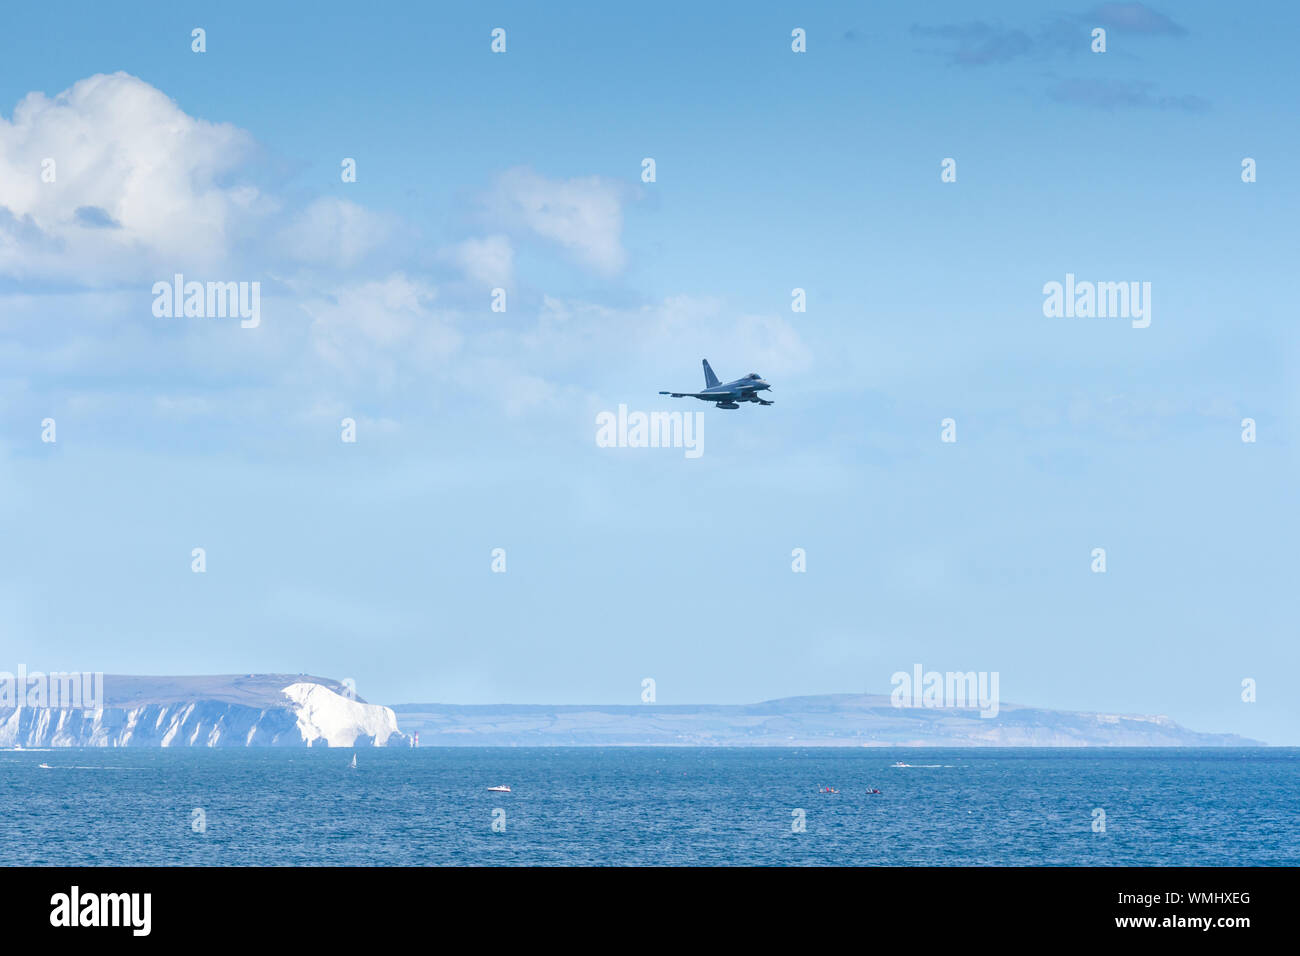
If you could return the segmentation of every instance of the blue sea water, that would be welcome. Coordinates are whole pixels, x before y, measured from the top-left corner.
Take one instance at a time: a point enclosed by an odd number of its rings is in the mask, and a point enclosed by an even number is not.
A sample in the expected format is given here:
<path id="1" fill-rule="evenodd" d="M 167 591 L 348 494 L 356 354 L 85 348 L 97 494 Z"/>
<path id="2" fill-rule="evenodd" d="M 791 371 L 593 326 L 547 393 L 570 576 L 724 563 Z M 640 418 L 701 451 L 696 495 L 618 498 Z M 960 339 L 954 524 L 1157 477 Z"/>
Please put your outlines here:
<path id="1" fill-rule="evenodd" d="M 0 841 L 8 864 L 67 865 L 731 865 L 1299 865 L 1300 861 L 1300 751 L 1293 749 L 1187 750 L 567 749 L 359 749 L 357 770 L 350 770 L 351 750 L 65 750 L 0 753 Z M 495 809 L 504 810 L 505 832 L 492 831 Z M 196 807 L 205 814 L 206 832 L 193 828 Z M 1105 813 L 1105 832 L 1093 832 L 1098 808 Z M 807 830 L 792 832 L 797 810 L 802 810 Z M 512 786 L 510 795 L 486 791 L 497 783 Z"/>

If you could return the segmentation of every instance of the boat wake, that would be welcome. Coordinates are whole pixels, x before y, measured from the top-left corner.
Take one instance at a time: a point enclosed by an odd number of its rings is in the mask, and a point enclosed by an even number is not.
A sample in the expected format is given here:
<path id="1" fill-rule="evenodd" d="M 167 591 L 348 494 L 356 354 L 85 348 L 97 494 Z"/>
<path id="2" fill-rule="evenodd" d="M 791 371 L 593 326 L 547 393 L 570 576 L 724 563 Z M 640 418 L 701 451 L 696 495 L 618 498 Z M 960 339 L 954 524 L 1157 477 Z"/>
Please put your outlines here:
<path id="1" fill-rule="evenodd" d="M 112 767 L 81 765 L 68 765 L 54 766 L 44 763 L 38 764 L 38 769 L 63 770 L 101 771 L 108 772 L 139 772 L 148 768 L 130 767 Z"/>

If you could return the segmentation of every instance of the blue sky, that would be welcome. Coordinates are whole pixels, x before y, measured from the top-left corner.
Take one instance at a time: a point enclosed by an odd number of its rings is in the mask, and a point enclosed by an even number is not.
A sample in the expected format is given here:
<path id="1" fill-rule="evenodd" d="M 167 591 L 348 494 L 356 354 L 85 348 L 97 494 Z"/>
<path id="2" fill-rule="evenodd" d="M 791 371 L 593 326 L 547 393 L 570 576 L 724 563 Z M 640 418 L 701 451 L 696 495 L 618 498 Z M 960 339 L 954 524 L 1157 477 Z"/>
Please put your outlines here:
<path id="1" fill-rule="evenodd" d="M 1300 668 L 1294 626 L 1297 336 L 1290 285 L 1297 214 L 1294 37 L 1300 13 L 1288 4 L 1157 4 L 697 5 L 321 5 L 306 19 L 259 4 L 136 4 L 129 15 L 85 5 L 9 10 L 0 58 L 0 666 L 138 673 L 308 672 L 355 679 L 363 696 L 388 702 L 634 702 L 651 676 L 661 703 L 742 702 L 798 694 L 888 691 L 895 670 L 998 670 L 1003 700 L 1046 707 L 1166 714 L 1190 726 L 1300 744 L 1300 714 L 1286 676 Z M 178 272 L 194 279 L 261 282 L 261 324 L 153 316 L 151 285 Z M 704 412 L 704 452 L 596 447 L 595 414 L 619 406 Z M 1152 322 L 1044 318 L 1042 286 L 1065 277 L 1152 283 Z M 775 385 L 776 406 L 725 411 L 656 394 L 699 385 L 702 355 L 727 379 L 757 369 Z M 343 416 L 359 422 L 356 445 L 338 440 Z M 207 549 L 207 573 L 190 572 L 191 548 Z M 1107 28 L 1107 53 L 1089 51 L 1093 27 Z M 1107 548 L 1107 573 L 1090 572 L 1092 548 Z M 491 288 L 507 289 L 508 311 L 489 310 Z M 507 53 L 490 53 L 492 28 L 507 30 Z M 791 573 L 793 548 L 807 549 L 808 572 Z M 807 53 L 790 51 L 792 28 L 807 30 Z M 340 181 L 342 158 L 357 159 L 357 182 Z M 1241 182 L 1242 158 L 1257 160 L 1258 182 Z M 1258 702 L 1240 701 L 1242 679 L 1258 681 Z M 957 160 L 957 182 L 940 183 L 943 158 Z M 192 28 L 206 29 L 207 53 L 191 52 Z M 791 312 L 792 288 L 807 290 L 808 311 Z M 1241 442 L 1242 418 L 1257 420 L 1258 441 Z M 507 549 L 507 573 L 490 572 L 495 547 Z M 656 159 L 657 182 L 640 181 L 642 158 Z M 40 442 L 45 417 L 57 420 L 57 443 Z M 957 420 L 958 442 L 939 441 L 946 417 Z"/>

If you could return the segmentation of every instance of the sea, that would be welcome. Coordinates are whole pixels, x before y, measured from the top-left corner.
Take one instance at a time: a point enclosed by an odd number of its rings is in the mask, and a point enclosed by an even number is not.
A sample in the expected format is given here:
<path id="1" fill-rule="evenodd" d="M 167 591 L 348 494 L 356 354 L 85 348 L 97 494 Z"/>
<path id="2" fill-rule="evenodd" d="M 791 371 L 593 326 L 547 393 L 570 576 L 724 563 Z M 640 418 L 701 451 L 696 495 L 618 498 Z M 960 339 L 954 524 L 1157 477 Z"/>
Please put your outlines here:
<path id="1" fill-rule="evenodd" d="M 0 852 L 8 865 L 366 866 L 515 865 L 673 866 L 1093 865 L 1300 865 L 1300 749 L 1147 749 L 365 748 L 361 749 L 91 749 L 0 752 Z"/>

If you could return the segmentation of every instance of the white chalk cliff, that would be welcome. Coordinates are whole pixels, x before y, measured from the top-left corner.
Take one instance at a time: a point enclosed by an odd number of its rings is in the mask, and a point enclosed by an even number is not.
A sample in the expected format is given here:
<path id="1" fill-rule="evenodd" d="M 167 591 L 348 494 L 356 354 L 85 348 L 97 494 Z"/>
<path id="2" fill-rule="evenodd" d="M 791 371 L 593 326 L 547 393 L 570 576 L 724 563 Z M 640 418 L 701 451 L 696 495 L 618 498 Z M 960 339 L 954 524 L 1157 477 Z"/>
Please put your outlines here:
<path id="1" fill-rule="evenodd" d="M 250 746 L 319 747 L 387 746 L 405 744 L 392 709 L 353 698 L 339 682 L 299 675 L 248 675 L 244 677 L 126 677 L 106 676 L 104 698 L 96 708 L 0 706 L 0 748 L 89 747 L 246 747 Z"/>
<path id="2" fill-rule="evenodd" d="M 361 702 L 339 694 L 320 684 L 301 682 L 285 687 L 283 694 L 294 703 L 297 715 L 297 728 L 309 746 L 353 747 L 359 743 L 384 745 L 394 736 L 400 737 L 394 711 L 387 707 Z"/>

